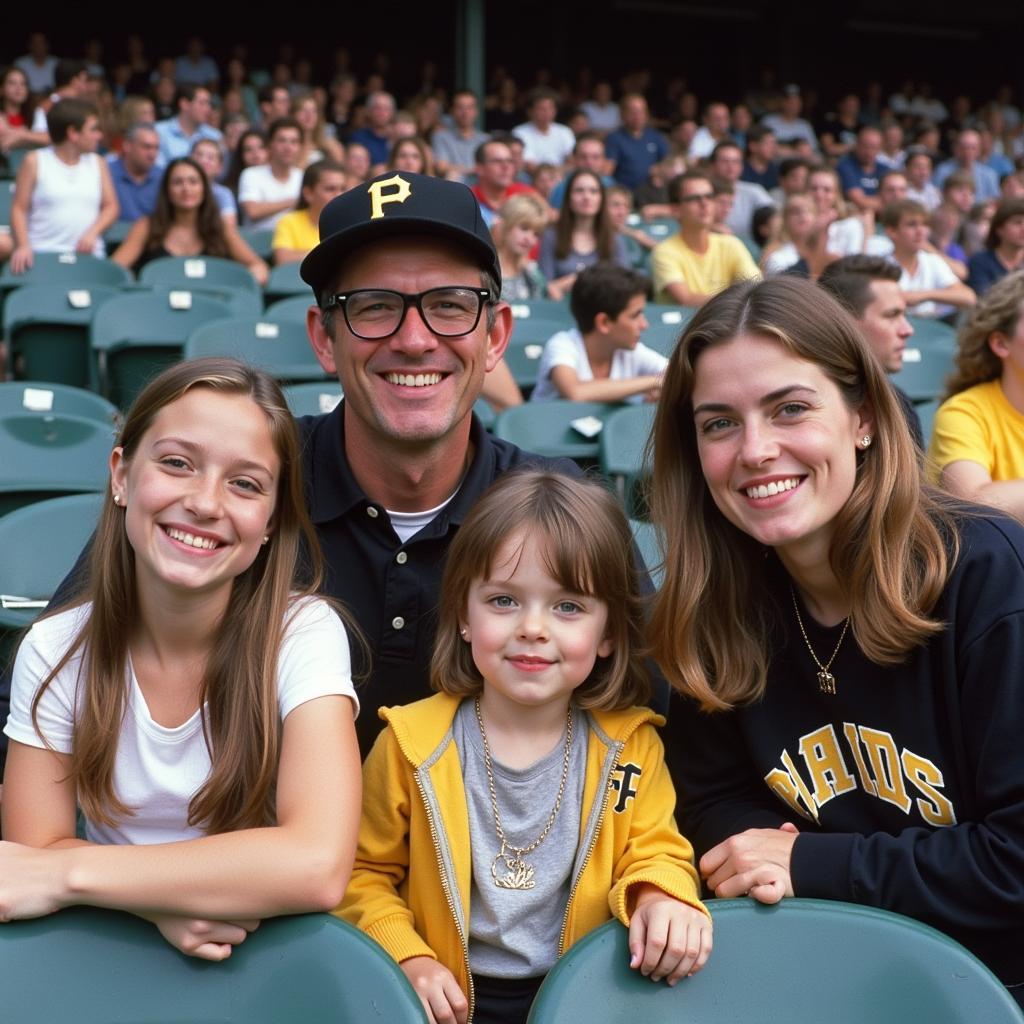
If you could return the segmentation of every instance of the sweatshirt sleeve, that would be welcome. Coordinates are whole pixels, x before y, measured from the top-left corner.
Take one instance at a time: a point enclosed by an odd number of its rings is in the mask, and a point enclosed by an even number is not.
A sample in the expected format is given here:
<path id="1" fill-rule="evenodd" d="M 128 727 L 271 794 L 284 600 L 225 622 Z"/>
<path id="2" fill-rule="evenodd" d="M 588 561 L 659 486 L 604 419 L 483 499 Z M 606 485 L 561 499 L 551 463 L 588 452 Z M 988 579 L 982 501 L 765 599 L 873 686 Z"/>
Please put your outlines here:
<path id="1" fill-rule="evenodd" d="M 379 735 L 363 766 L 363 805 L 356 857 L 350 882 L 342 902 L 333 913 L 365 932 L 376 941 L 398 962 L 414 956 L 428 956 L 436 959 L 436 955 L 415 929 L 413 913 L 398 892 L 408 873 L 410 858 L 409 841 L 411 802 L 415 795 L 409 768 L 390 729 L 385 728 Z"/>
<path id="2" fill-rule="evenodd" d="M 692 846 L 679 831 L 674 818 L 675 792 L 665 763 L 662 743 L 653 726 L 648 724 L 641 727 L 628 742 L 619 763 L 641 765 L 642 771 L 629 823 L 627 839 L 614 871 L 615 882 L 609 895 L 609 908 L 627 927 L 629 922 L 630 888 L 641 883 L 653 884 L 672 897 L 708 913 L 700 899 L 700 882 L 694 863 Z M 609 799 L 613 802 L 617 799 L 613 792 Z"/>
<path id="3" fill-rule="evenodd" d="M 695 847 L 697 859 L 720 842 L 749 828 L 777 828 L 787 820 L 797 821 L 765 786 L 750 758 L 734 714 L 729 712 L 703 713 L 693 700 L 673 692 L 665 731 L 666 760 L 679 797 L 679 815 L 681 827 Z"/>
<path id="4" fill-rule="evenodd" d="M 951 928 L 982 929 L 1004 928 L 1024 919 L 1024 749 L 1020 743 L 1024 724 L 1024 687 L 1021 683 L 1024 660 L 1024 610 L 1007 612 L 959 652 L 961 737 L 975 795 L 969 818 L 940 828 L 909 828 L 897 833 L 801 833 L 794 845 L 791 874 L 797 896 L 834 898 L 881 907 Z M 997 570 L 992 589 L 1006 600 L 1006 588 L 999 585 Z M 1016 572 L 1024 571 L 1018 560 Z"/>

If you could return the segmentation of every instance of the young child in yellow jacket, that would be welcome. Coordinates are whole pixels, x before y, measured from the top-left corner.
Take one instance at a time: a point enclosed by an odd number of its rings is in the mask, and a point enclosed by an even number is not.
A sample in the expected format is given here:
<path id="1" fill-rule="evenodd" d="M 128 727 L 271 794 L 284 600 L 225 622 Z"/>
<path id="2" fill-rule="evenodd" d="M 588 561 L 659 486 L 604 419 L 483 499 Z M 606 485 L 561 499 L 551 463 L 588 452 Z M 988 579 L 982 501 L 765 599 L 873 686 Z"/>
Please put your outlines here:
<path id="1" fill-rule="evenodd" d="M 630 965 L 656 981 L 675 982 L 703 967 L 711 948 L 711 920 L 701 902 L 690 844 L 678 833 L 673 816 L 675 797 L 656 730 L 660 717 L 639 705 L 649 686 L 640 655 L 642 617 L 628 525 L 614 497 L 598 483 L 532 470 L 505 475 L 479 500 L 458 533 L 447 558 L 432 679 L 439 694 L 409 706 L 381 711 L 388 723 L 364 765 L 364 803 L 355 870 L 339 914 L 378 940 L 401 965 L 434 1024 L 524 1021 L 544 975 L 567 948 L 613 914 L 629 927 Z"/>

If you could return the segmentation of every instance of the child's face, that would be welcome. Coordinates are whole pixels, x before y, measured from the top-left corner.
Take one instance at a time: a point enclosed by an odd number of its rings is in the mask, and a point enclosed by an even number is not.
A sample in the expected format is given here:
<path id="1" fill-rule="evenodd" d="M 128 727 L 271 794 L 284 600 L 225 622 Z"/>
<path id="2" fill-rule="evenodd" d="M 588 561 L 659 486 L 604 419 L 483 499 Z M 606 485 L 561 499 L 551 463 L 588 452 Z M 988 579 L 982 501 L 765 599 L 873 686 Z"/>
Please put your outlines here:
<path id="1" fill-rule="evenodd" d="M 509 537 L 496 554 L 489 579 L 475 579 L 467 597 L 466 611 L 460 623 L 463 639 L 471 644 L 473 660 L 484 681 L 482 701 L 493 712 L 521 715 L 525 712 L 558 709 L 564 712 L 573 691 L 589 677 L 598 656 L 608 656 L 612 648 L 606 634 L 608 615 L 607 605 L 597 598 L 569 591 L 553 578 L 545 562 L 545 547 L 536 537 L 519 532 Z"/>
<path id="2" fill-rule="evenodd" d="M 642 333 L 648 326 L 648 322 L 644 314 L 646 295 L 640 294 L 633 297 L 615 320 L 608 320 L 605 330 L 606 336 L 613 344 L 615 348 L 634 350 Z"/>
<path id="3" fill-rule="evenodd" d="M 918 252 L 927 243 L 929 230 L 927 217 L 916 214 L 906 214 L 901 217 L 897 226 L 887 230 L 896 248 L 905 251 Z"/>
<path id="4" fill-rule="evenodd" d="M 527 256 L 538 243 L 539 237 L 537 230 L 525 223 L 518 223 L 511 226 L 507 232 L 507 243 L 510 249 L 519 256 Z"/>
<path id="5" fill-rule="evenodd" d="M 631 211 L 629 200 L 623 194 L 613 193 L 609 193 L 606 198 L 606 205 L 610 219 L 614 226 L 618 228 L 623 226 L 626 222 Z"/>

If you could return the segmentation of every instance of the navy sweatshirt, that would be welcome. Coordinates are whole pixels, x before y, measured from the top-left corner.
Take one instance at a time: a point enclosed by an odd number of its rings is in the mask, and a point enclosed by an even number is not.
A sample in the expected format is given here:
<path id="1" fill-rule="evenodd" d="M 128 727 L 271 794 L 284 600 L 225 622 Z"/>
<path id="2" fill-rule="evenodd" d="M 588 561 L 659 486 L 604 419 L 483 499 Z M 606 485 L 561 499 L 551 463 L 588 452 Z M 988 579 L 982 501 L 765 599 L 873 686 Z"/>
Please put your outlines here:
<path id="1" fill-rule="evenodd" d="M 946 932 L 980 956 L 1006 984 L 1024 983 L 1024 526 L 989 511 L 961 519 L 961 553 L 933 615 L 948 627 L 895 667 L 870 663 L 848 632 L 831 667 L 837 683 L 836 696 L 819 693 L 816 666 L 800 634 L 792 605 L 789 578 L 772 554 L 768 574 L 777 624 L 765 697 L 758 703 L 727 713 L 702 714 L 692 701 L 674 695 L 665 742 L 670 768 L 680 794 L 681 826 L 699 854 L 746 828 L 775 827 L 788 820 L 801 829 L 793 849 L 791 872 L 794 894 L 871 905 L 911 916 Z M 800 606 L 805 628 L 819 660 L 827 661 L 839 639 L 841 627 L 823 628 Z"/>

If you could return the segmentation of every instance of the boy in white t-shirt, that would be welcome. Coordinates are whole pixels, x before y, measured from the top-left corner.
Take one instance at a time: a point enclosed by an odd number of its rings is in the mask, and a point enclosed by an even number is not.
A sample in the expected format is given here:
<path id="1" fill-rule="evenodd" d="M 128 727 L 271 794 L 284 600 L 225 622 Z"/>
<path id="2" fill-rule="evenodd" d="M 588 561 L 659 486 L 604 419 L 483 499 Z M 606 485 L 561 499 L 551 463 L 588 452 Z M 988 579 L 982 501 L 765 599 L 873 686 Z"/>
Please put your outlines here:
<path id="1" fill-rule="evenodd" d="M 893 246 L 892 258 L 901 268 L 900 287 L 904 293 L 908 314 L 925 318 L 944 318 L 956 313 L 956 309 L 975 305 L 976 297 L 972 289 L 960 281 L 942 257 L 925 249 L 929 234 L 929 215 L 925 206 L 915 200 L 905 199 L 887 204 L 881 212 L 881 222 Z"/>
<path id="2" fill-rule="evenodd" d="M 642 274 L 608 263 L 598 263 L 580 272 L 571 292 L 570 309 L 577 324 L 576 328 L 555 334 L 546 344 L 539 363 L 537 383 L 530 401 L 561 399 L 598 402 L 657 401 L 667 358 L 639 342 L 639 338 L 648 325 L 644 312 L 649 280 Z"/>

